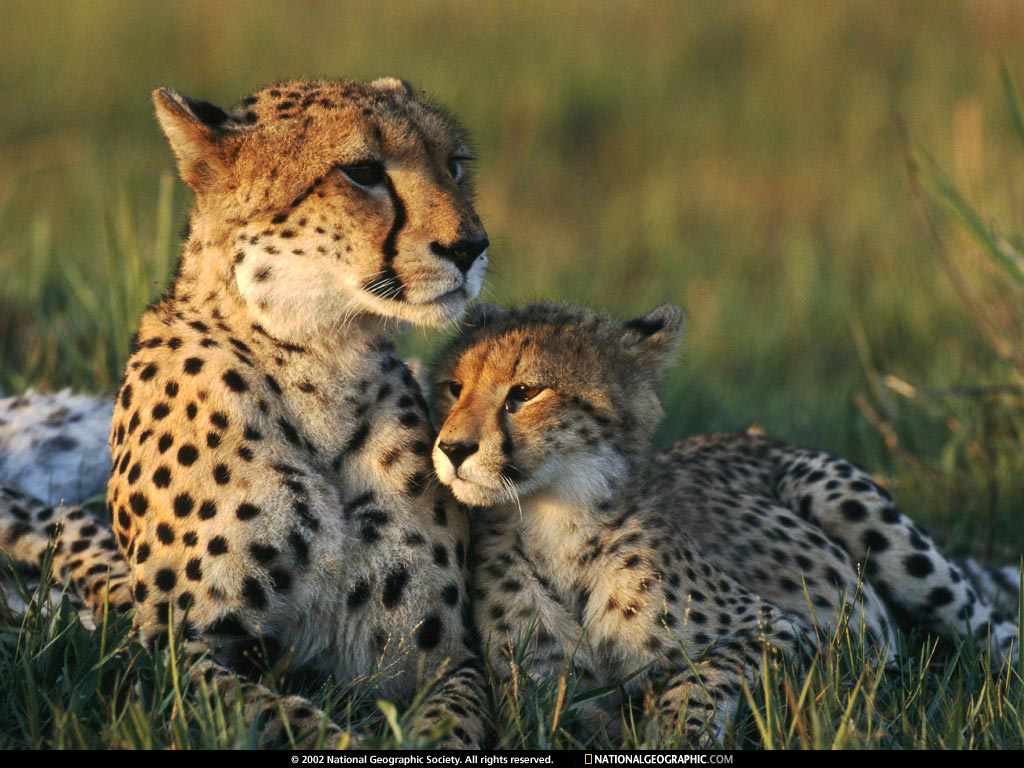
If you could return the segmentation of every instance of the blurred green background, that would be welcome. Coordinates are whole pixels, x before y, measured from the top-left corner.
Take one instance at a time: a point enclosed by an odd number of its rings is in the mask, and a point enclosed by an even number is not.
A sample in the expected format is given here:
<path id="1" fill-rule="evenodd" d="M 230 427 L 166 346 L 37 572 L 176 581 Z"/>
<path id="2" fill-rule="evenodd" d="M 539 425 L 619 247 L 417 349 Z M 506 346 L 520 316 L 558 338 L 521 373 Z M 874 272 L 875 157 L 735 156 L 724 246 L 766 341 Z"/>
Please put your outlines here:
<path id="1" fill-rule="evenodd" d="M 956 546 L 995 556 L 1022 549 L 1020 399 L 947 393 L 951 387 L 1020 384 L 1019 372 L 1001 361 L 977 331 L 977 309 L 956 293 L 938 252 L 939 239 L 985 307 L 1013 326 L 1017 295 L 993 276 L 934 196 L 924 202 L 935 217 L 934 237 L 924 224 L 907 165 L 908 150 L 926 150 L 982 215 L 1017 227 L 1022 151 L 1000 83 L 1000 63 L 1024 78 L 1024 4 L 1012 2 L 460 2 L 26 2 L 6 0 L 0 44 L 0 387 L 9 394 L 30 387 L 114 391 L 139 312 L 161 291 L 173 267 L 189 200 L 151 113 L 149 91 L 163 84 L 227 106 L 255 87 L 286 77 L 400 75 L 454 109 L 474 134 L 479 152 L 479 207 L 494 244 L 487 297 L 504 303 L 551 297 L 585 301 L 626 315 L 671 300 L 689 311 L 689 339 L 665 387 L 669 414 L 662 438 L 758 423 L 784 439 L 842 452 L 881 473 L 908 511 L 951 534 Z M 428 354 L 440 335 L 415 331 L 403 343 L 409 354 Z"/>

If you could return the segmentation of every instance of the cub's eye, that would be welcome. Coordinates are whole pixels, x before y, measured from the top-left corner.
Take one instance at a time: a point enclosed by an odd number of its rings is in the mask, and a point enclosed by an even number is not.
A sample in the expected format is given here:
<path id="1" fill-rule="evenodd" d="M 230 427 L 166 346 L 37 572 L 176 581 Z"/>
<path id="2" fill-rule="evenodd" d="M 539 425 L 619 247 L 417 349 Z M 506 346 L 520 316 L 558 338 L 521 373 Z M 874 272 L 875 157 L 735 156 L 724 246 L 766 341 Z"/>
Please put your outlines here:
<path id="1" fill-rule="evenodd" d="M 449 391 L 453 398 L 458 399 L 461 393 L 462 389 L 462 384 L 458 382 L 452 381 L 448 383 L 448 387 Z"/>
<path id="2" fill-rule="evenodd" d="M 457 183 L 461 181 L 465 170 L 465 165 L 467 158 L 457 156 L 453 156 L 447 160 L 447 169 L 454 181 Z"/>
<path id="3" fill-rule="evenodd" d="M 384 182 L 385 176 L 384 165 L 378 161 L 371 160 L 349 165 L 337 166 L 351 181 L 360 186 L 369 187 L 376 186 Z"/>
<path id="4" fill-rule="evenodd" d="M 521 409 L 522 405 L 538 396 L 545 388 L 538 386 L 516 385 L 510 389 L 506 399 L 504 407 L 507 412 L 513 413 L 517 412 Z"/>

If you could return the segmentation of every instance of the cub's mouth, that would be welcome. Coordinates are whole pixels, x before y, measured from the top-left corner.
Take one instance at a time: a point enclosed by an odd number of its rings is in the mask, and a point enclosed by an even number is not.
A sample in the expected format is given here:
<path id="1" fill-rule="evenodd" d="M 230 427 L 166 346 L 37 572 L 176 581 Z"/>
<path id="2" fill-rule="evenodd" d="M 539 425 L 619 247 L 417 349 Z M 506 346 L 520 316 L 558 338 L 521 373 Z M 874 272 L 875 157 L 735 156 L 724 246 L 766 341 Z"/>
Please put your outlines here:
<path id="1" fill-rule="evenodd" d="M 443 481 L 451 490 L 454 496 L 461 502 L 468 505 L 478 507 L 487 507 L 516 501 L 517 494 L 512 485 L 496 487 L 487 486 L 473 480 L 453 477 L 450 482 Z"/>

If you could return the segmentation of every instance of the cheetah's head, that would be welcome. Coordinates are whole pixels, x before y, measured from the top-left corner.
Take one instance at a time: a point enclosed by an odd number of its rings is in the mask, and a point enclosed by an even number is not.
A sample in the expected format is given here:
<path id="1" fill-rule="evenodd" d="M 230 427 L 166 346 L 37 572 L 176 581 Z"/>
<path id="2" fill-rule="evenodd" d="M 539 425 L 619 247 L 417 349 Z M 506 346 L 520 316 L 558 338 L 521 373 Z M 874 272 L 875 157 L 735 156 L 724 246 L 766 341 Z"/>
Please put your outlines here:
<path id="1" fill-rule="evenodd" d="M 432 455 L 437 474 L 461 502 L 477 506 L 491 506 L 538 493 L 552 493 L 566 501 L 594 503 L 617 487 L 632 464 L 644 454 L 662 411 L 657 392 L 662 370 L 681 340 L 684 324 L 682 311 L 666 304 L 643 317 L 625 323 L 590 310 L 563 305 L 539 304 L 506 311 L 484 304 L 476 304 L 465 320 L 466 330 L 445 353 L 434 377 L 435 405 L 443 422 Z"/>
<path id="2" fill-rule="evenodd" d="M 402 80 L 386 78 L 366 84 L 340 81 L 289 82 L 256 91 L 229 112 L 163 88 L 153 93 L 157 117 L 176 155 L 181 176 L 196 194 L 190 251 L 184 257 L 181 274 L 194 280 L 197 295 L 211 295 L 222 286 L 240 296 L 256 321 L 278 336 L 289 337 L 334 331 L 355 318 L 373 315 L 435 326 L 456 319 L 480 289 L 486 265 L 488 238 L 472 205 L 472 153 L 462 130 L 446 112 L 421 98 Z"/>

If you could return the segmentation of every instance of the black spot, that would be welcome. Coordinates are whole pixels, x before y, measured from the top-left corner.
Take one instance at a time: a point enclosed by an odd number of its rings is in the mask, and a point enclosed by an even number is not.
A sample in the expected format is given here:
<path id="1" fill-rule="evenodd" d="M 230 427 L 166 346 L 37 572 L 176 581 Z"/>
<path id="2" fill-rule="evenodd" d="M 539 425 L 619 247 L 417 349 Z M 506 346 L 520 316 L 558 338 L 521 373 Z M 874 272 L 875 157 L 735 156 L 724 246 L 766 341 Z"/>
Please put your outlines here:
<path id="1" fill-rule="evenodd" d="M 242 376 L 232 369 L 230 369 L 223 374 L 222 379 L 229 389 L 235 392 L 244 392 L 248 390 L 248 385 Z"/>
<path id="2" fill-rule="evenodd" d="M 121 403 L 123 408 L 127 408 L 130 406 L 132 398 L 132 386 L 127 383 L 122 391 L 121 398 Z"/>
<path id="3" fill-rule="evenodd" d="M 863 533 L 862 541 L 865 547 L 873 554 L 875 554 L 886 551 L 890 545 L 889 539 L 878 531 L 874 529 L 869 529 Z"/>
<path id="4" fill-rule="evenodd" d="M 192 581 L 200 581 L 202 576 L 201 558 L 195 557 L 189 560 L 186 566 L 185 572 L 188 579 Z"/>
<path id="5" fill-rule="evenodd" d="M 407 569 L 404 565 L 397 565 L 387 575 L 384 580 L 382 591 L 382 602 L 385 608 L 391 609 L 397 606 L 401 600 L 403 592 L 409 577 L 409 573 Z"/>
<path id="6" fill-rule="evenodd" d="M 165 386 L 165 394 L 169 397 L 175 397 L 179 390 L 179 386 L 177 382 L 173 381 L 168 381 Z"/>
<path id="7" fill-rule="evenodd" d="M 191 466 L 198 459 L 199 453 L 197 448 L 193 445 L 189 444 L 185 444 L 180 447 L 177 454 L 177 461 L 183 466 Z"/>
<path id="8" fill-rule="evenodd" d="M 443 626 L 442 622 L 436 614 L 430 614 L 422 623 L 417 631 L 417 642 L 420 648 L 426 651 L 436 648 L 440 642 Z"/>
<path id="9" fill-rule="evenodd" d="M 229 425 L 229 421 L 227 415 L 220 411 L 214 411 L 210 417 L 210 422 L 216 427 L 220 429 L 226 429 Z"/>
<path id="10" fill-rule="evenodd" d="M 249 633 L 242 623 L 239 617 L 235 614 L 231 613 L 221 617 L 208 626 L 207 632 L 212 634 L 239 637 L 248 635 Z"/>
<path id="11" fill-rule="evenodd" d="M 297 563 L 301 565 L 307 565 L 309 558 L 308 544 L 299 532 L 293 529 L 288 536 L 288 543 L 294 550 Z"/>
<path id="12" fill-rule="evenodd" d="M 282 390 L 275 378 L 269 374 L 265 374 L 265 380 L 270 389 L 275 393 L 279 395 L 282 395 Z"/>
<path id="13" fill-rule="evenodd" d="M 370 426 L 368 422 L 362 421 L 347 442 L 342 453 L 351 453 L 360 449 L 365 442 L 370 430 Z"/>
<path id="14" fill-rule="evenodd" d="M 214 500 L 206 500 L 201 505 L 199 509 L 198 516 L 200 519 L 205 520 L 213 518 L 216 514 L 217 509 Z"/>
<path id="15" fill-rule="evenodd" d="M 288 591 L 291 587 L 293 578 L 290 572 L 283 568 L 273 568 L 269 573 L 274 591 L 280 593 Z"/>
<path id="16" fill-rule="evenodd" d="M 134 594 L 136 602 L 144 602 L 148 594 L 148 590 L 144 582 L 140 580 L 136 584 L 134 588 Z"/>
<path id="17" fill-rule="evenodd" d="M 196 403 L 192 402 L 187 405 L 186 410 L 186 415 L 189 420 L 195 420 L 197 413 L 197 408 Z"/>
<path id="18" fill-rule="evenodd" d="M 140 372 L 139 376 L 140 380 L 147 381 L 151 379 L 156 375 L 157 371 L 157 367 L 154 363 L 150 363 Z"/>
<path id="19" fill-rule="evenodd" d="M 157 527 L 157 537 L 163 544 L 167 545 L 172 544 L 175 540 L 175 534 L 169 525 L 165 523 L 160 523 Z"/>
<path id="20" fill-rule="evenodd" d="M 278 554 L 278 550 L 273 546 L 265 544 L 254 543 L 249 546 L 250 555 L 261 564 L 269 564 Z"/>
<path id="21" fill-rule="evenodd" d="M 216 536 L 209 541 L 207 549 L 211 555 L 220 555 L 228 552 L 228 545 L 226 539 L 222 536 Z"/>
<path id="22" fill-rule="evenodd" d="M 231 478 L 230 471 L 226 464 L 221 463 L 216 466 L 213 471 L 213 477 L 216 483 L 220 485 L 225 485 L 229 483 Z"/>
<path id="23" fill-rule="evenodd" d="M 448 552 L 445 546 L 441 544 L 435 544 L 433 548 L 433 558 L 435 564 L 443 568 L 447 567 L 449 563 L 449 557 Z"/>
<path id="24" fill-rule="evenodd" d="M 402 426 L 406 428 L 415 428 L 420 422 L 420 418 L 418 414 L 412 411 L 402 412 L 399 418 L 399 421 Z"/>
<path id="25" fill-rule="evenodd" d="M 154 420 L 161 420 L 169 414 L 170 410 L 170 406 L 165 403 L 159 403 L 154 406 L 151 413 Z"/>
<path id="26" fill-rule="evenodd" d="M 433 511 L 433 519 L 436 524 L 442 527 L 447 526 L 447 518 L 444 500 L 438 500 L 435 504 Z"/>
<path id="27" fill-rule="evenodd" d="M 208 447 L 212 448 L 216 448 L 220 445 L 221 439 L 219 434 L 213 432 L 207 433 L 207 440 L 206 440 Z"/>
<path id="28" fill-rule="evenodd" d="M 449 606 L 454 606 L 458 603 L 459 595 L 457 584 L 451 583 L 442 590 L 441 596 L 444 603 Z"/>
<path id="29" fill-rule="evenodd" d="M 134 493 L 129 496 L 129 504 L 132 510 L 136 515 L 141 516 L 145 514 L 148 508 L 148 500 L 142 493 Z"/>
<path id="30" fill-rule="evenodd" d="M 169 468 L 165 465 L 158 468 L 153 474 L 152 479 L 157 488 L 165 488 L 169 486 L 171 479 L 171 473 Z"/>
<path id="31" fill-rule="evenodd" d="M 172 591 L 176 583 L 176 576 L 172 569 L 165 568 L 158 571 L 155 577 L 155 582 L 158 588 L 165 593 Z"/>
<path id="32" fill-rule="evenodd" d="M 239 520 L 246 521 L 257 517 L 261 512 L 260 508 L 250 503 L 241 503 L 236 510 L 236 516 Z"/>
<path id="33" fill-rule="evenodd" d="M 136 552 L 136 563 L 140 565 L 144 563 L 148 558 L 150 551 L 148 544 L 142 543 L 138 548 Z"/>
<path id="34" fill-rule="evenodd" d="M 287 441 L 293 445 L 300 445 L 301 443 L 298 433 L 294 426 L 284 418 L 279 418 L 278 423 Z"/>
<path id="35" fill-rule="evenodd" d="M 855 499 L 848 499 L 843 501 L 840 507 L 841 514 L 848 520 L 854 522 L 862 521 L 866 519 L 868 513 L 866 508 L 863 503 Z"/>
<path id="36" fill-rule="evenodd" d="M 158 449 L 159 453 L 163 454 L 173 443 L 173 437 L 169 434 L 165 434 L 161 436 L 158 442 Z"/>
<path id="37" fill-rule="evenodd" d="M 370 595 L 370 587 L 368 582 L 364 579 L 360 579 L 355 584 L 348 594 L 346 604 L 349 610 L 353 610 L 362 606 L 366 603 Z"/>
<path id="38" fill-rule="evenodd" d="M 255 577 L 249 576 L 243 580 L 242 591 L 243 596 L 247 604 L 254 609 L 262 609 L 266 608 L 268 601 L 264 589 L 258 580 Z"/>
<path id="39" fill-rule="evenodd" d="M 919 554 L 908 556 L 904 561 L 904 564 L 908 574 L 917 578 L 925 578 L 934 572 L 934 566 L 930 558 L 925 555 Z"/>
<path id="40" fill-rule="evenodd" d="M 183 369 L 186 374 L 195 375 L 199 373 L 203 367 L 204 362 L 201 358 L 195 357 L 187 358 L 184 363 Z"/>
<path id="41" fill-rule="evenodd" d="M 195 531 L 188 531 L 183 535 L 182 540 L 185 546 L 189 547 L 193 547 L 197 545 L 198 541 L 198 537 Z"/>
<path id="42" fill-rule="evenodd" d="M 881 509 L 880 516 L 882 521 L 890 524 L 894 524 L 899 522 L 901 518 L 899 511 L 894 507 L 888 506 Z"/>

